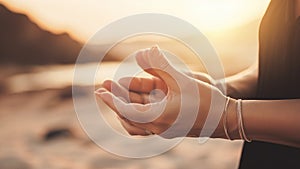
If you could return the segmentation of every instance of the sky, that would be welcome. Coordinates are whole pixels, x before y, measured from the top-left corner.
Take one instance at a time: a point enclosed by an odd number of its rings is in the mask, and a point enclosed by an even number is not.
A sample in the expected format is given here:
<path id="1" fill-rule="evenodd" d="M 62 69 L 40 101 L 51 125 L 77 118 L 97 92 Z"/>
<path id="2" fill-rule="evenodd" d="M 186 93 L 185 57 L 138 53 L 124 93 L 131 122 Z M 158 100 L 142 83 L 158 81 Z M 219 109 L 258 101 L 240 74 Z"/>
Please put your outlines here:
<path id="1" fill-rule="evenodd" d="M 185 20 L 195 26 L 212 40 L 224 63 L 225 72 L 232 74 L 247 67 L 256 61 L 257 51 L 257 29 L 251 27 L 251 31 L 246 30 L 238 34 L 236 29 L 253 21 L 258 21 L 263 15 L 270 1 L 271 0 L 126 0 L 51 0 L 0 0 L 6 7 L 15 12 L 26 14 L 34 22 L 44 29 L 56 33 L 60 33 L 67 32 L 75 39 L 84 43 L 100 29 L 106 25 L 118 19 L 135 14 L 142 13 L 160 13 L 172 15 Z M 26 75 L 18 77 L 23 83 L 19 83 L 18 78 L 12 80 L 17 80 L 15 84 L 24 84 L 24 79 L 36 79 L 28 81 L 30 83 L 34 82 L 33 89 L 37 86 L 52 87 L 56 85 L 59 86 L 71 83 L 72 78 L 56 78 L 62 75 L 66 77 L 66 71 L 73 75 L 71 68 L 59 68 L 55 67 L 50 69 L 48 67 L 44 69 L 50 71 L 32 75 L 37 78 L 28 78 Z M 181 47 L 176 50 L 178 50 L 186 55 L 185 51 L 181 51 Z M 210 36 L 216 34 L 223 35 L 214 37 Z M 103 73 L 112 73 L 110 67 L 109 71 Z M 236 35 L 228 34 L 235 31 Z M 124 45 L 126 49 L 131 50 L 128 46 Z M 120 50 L 116 50 L 118 55 L 120 55 Z M 169 45 L 165 45 L 166 49 Z M 56 81 L 61 79 L 64 81 Z M 8 85 L 13 87 L 15 85 Z M 21 85 L 26 87 L 27 85 Z"/>
<path id="2" fill-rule="evenodd" d="M 140 13 L 162 13 L 172 15 L 185 20 L 189 22 L 205 33 L 224 32 L 231 29 L 248 23 L 254 20 L 261 18 L 270 0 L 162 0 L 105 0 L 107 1 L 101 0 L 0 0 L 0 3 L 4 4 L 12 10 L 16 12 L 23 13 L 27 15 L 41 27 L 54 33 L 68 32 L 73 38 L 82 42 L 86 41 L 95 33 L 104 26 L 120 18 Z"/>

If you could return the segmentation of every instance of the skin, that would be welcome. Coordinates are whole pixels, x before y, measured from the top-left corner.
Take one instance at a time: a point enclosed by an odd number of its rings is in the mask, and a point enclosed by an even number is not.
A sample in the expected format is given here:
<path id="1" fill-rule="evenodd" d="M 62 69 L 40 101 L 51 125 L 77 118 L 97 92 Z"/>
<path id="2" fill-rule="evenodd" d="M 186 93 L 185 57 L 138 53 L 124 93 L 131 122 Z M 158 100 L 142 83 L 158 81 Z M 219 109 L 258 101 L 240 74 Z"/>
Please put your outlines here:
<path id="1" fill-rule="evenodd" d="M 136 56 L 137 63 L 148 73 L 154 76 L 153 78 L 124 78 L 119 81 L 119 83 L 108 80 L 103 83 L 103 88 L 100 88 L 96 93 L 105 103 L 117 113 L 120 118 L 123 125 L 128 132 L 133 135 L 145 135 L 145 129 L 146 129 L 156 134 L 160 134 L 170 127 L 176 119 L 180 109 L 181 97 L 181 92 L 176 80 L 172 77 L 176 77 L 186 84 L 182 87 L 186 89 L 183 93 L 191 97 L 195 91 L 190 89 L 192 83 L 197 88 L 199 93 L 197 95 L 208 99 L 203 99 L 200 104 L 198 115 L 192 129 L 188 135 L 189 136 L 198 136 L 204 124 L 211 102 L 211 93 L 213 92 L 221 97 L 225 98 L 221 92 L 215 87 L 199 80 L 191 77 L 176 70 L 167 60 L 157 47 L 152 48 L 139 51 Z M 162 114 L 156 119 L 148 123 L 140 123 L 128 120 L 141 113 L 134 110 L 137 109 L 144 112 L 152 106 L 158 106 L 148 101 L 150 93 L 153 89 L 158 89 L 164 93 L 167 104 Z M 175 132 L 171 135 L 165 135 L 162 137 L 171 138 L 185 136 L 182 132 L 184 127 L 179 127 L 176 134 Z M 185 126 L 185 121 L 179 121 L 178 126 Z M 162 100 L 164 99 L 154 95 L 155 100 Z M 188 100 L 193 101 L 193 96 Z M 121 110 L 118 110 L 117 107 L 121 107 Z M 147 112 L 153 115 L 154 112 Z M 125 97 L 129 94 L 129 98 Z"/>
<path id="2" fill-rule="evenodd" d="M 196 85 L 198 89 L 199 95 L 202 99 L 195 122 L 187 137 L 198 137 L 204 124 L 209 111 L 211 95 L 213 93 L 219 97 L 225 99 L 225 95 L 215 87 L 218 82 L 206 74 L 191 72 L 186 74 L 176 71 L 159 50 L 158 46 L 153 48 L 140 51 L 136 57 L 137 62 L 144 70 L 153 76 L 152 78 L 132 77 L 123 78 L 116 82 L 108 80 L 103 83 L 103 88 L 96 90 L 96 95 L 106 103 L 111 108 L 116 112 L 123 127 L 132 135 L 150 135 L 149 131 L 155 134 L 160 134 L 170 127 L 174 122 L 179 112 L 180 106 L 180 91 L 176 82 L 172 77 L 174 75 L 183 80 Z M 299 121 L 300 117 L 300 99 L 295 99 L 291 100 L 243 100 L 242 105 L 242 113 L 245 131 L 248 138 L 252 140 L 262 141 L 296 147 L 300 147 L 300 125 Z M 229 135 L 233 139 L 241 139 L 238 132 L 237 123 L 237 100 L 233 98 L 249 98 L 255 95 L 258 74 L 257 64 L 247 70 L 236 75 L 225 79 L 227 86 L 227 94 L 232 97 L 229 101 L 227 112 L 227 127 Z M 146 123 L 141 123 L 130 120 L 129 116 L 133 116 L 147 110 L 154 103 L 149 101 L 149 96 L 153 89 L 159 89 L 165 95 L 156 95 L 152 96 L 156 102 L 166 101 L 166 106 L 162 115 L 153 121 Z M 215 138 L 226 138 L 223 126 L 223 120 L 224 116 L 222 116 L 216 129 L 210 137 Z M 297 0 L 295 13 L 296 19 L 300 14 L 300 0 Z M 116 99 L 118 104 L 124 106 L 123 111 L 128 111 L 126 116 L 116 108 Z M 161 137 L 171 138 L 185 136 L 180 134 L 180 127 L 176 134 Z M 141 112 L 135 112 L 127 107 L 133 107 Z M 169 72 L 163 70 L 167 67 Z M 112 90 L 114 88 L 119 90 Z"/>

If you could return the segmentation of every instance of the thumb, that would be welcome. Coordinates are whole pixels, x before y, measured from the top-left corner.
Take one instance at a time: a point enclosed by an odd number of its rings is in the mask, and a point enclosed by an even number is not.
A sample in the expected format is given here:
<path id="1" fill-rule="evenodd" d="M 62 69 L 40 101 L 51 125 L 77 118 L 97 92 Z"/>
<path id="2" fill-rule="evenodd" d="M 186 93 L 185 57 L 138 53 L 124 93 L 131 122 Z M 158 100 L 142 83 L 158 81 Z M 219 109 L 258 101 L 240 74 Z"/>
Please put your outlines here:
<path id="1" fill-rule="evenodd" d="M 136 60 L 139 66 L 145 71 L 150 74 L 163 80 L 167 85 L 170 89 L 178 91 L 178 86 L 180 82 L 187 78 L 187 76 L 175 69 L 173 65 L 170 63 L 166 57 L 159 48 L 158 46 L 154 46 L 154 47 L 140 51 L 136 54 Z"/>

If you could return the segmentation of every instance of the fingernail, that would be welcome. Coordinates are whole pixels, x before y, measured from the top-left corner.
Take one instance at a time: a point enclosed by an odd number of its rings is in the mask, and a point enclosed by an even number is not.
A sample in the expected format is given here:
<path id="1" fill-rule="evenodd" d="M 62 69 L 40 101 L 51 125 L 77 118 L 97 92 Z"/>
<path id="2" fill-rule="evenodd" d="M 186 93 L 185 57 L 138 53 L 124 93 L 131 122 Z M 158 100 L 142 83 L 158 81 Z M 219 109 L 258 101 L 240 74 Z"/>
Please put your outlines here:
<path id="1" fill-rule="evenodd" d="M 97 98 L 98 97 L 100 99 L 105 100 L 106 99 L 104 95 L 105 95 L 105 92 L 98 92 L 96 91 L 94 92 Z"/>
<path id="2" fill-rule="evenodd" d="M 111 80 L 107 80 L 109 79 L 103 81 L 101 86 L 109 90 L 111 87 Z"/>
<path id="3" fill-rule="evenodd" d="M 159 55 L 160 51 L 158 45 L 156 45 L 152 47 L 150 51 L 150 54 L 153 56 Z"/>
<path id="4" fill-rule="evenodd" d="M 143 53 L 138 53 L 135 57 L 137 62 L 140 67 L 145 68 L 149 68 L 149 65 L 147 61 L 146 61 L 144 56 Z"/>
<path id="5" fill-rule="evenodd" d="M 97 91 L 94 91 L 94 93 L 97 97 L 101 98 L 103 97 L 101 97 L 102 93 L 98 93 Z"/>
<path id="6" fill-rule="evenodd" d="M 96 94 L 100 94 L 107 91 L 105 90 L 107 89 L 101 88 L 100 88 L 95 91 L 93 92 Z"/>

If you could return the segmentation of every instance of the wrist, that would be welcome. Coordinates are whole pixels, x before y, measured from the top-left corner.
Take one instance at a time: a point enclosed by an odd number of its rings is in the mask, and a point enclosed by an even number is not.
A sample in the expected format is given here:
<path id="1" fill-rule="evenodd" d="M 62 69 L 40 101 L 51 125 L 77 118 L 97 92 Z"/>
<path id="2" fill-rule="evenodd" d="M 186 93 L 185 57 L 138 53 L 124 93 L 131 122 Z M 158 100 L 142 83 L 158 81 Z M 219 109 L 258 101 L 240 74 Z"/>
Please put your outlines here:
<path id="1" fill-rule="evenodd" d="M 239 102 L 235 99 L 230 98 L 230 100 L 227 112 L 227 127 L 228 133 L 230 137 L 232 140 L 239 139 L 240 139 L 240 137 L 238 127 L 237 106 L 237 102 Z"/>
<path id="2" fill-rule="evenodd" d="M 214 138 L 218 138 L 231 139 L 231 140 L 240 138 L 239 137 L 238 128 L 237 116 L 236 113 L 237 100 L 232 98 L 228 97 L 228 102 L 227 104 L 227 99 L 224 106 L 224 110 L 222 113 L 222 115 L 218 125 L 216 129 L 211 137 Z M 227 135 L 226 133 L 227 131 Z"/>

